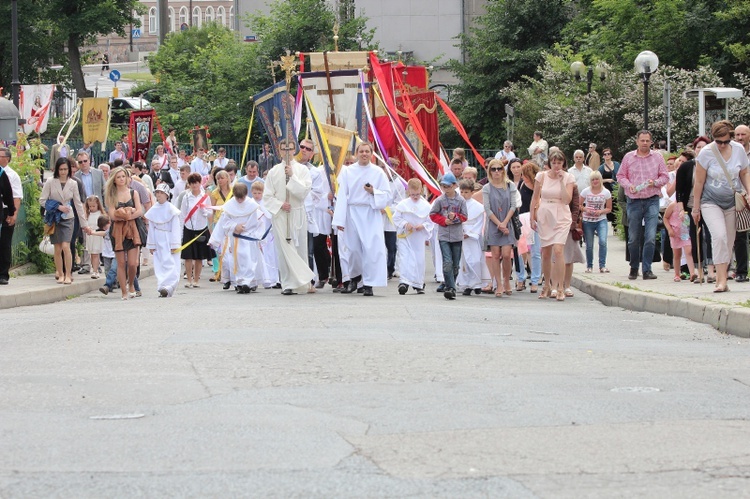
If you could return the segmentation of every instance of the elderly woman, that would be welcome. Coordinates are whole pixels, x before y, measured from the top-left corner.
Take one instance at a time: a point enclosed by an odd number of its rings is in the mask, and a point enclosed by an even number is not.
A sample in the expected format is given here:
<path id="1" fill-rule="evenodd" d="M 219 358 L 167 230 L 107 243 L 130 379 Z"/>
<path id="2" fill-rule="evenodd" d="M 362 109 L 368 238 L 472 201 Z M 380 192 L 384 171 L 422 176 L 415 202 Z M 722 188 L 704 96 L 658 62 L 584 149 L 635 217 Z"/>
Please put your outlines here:
<path id="1" fill-rule="evenodd" d="M 40 203 L 45 210 L 45 224 L 50 225 L 54 222 L 54 231 L 49 238 L 54 247 L 54 255 L 55 273 L 58 284 L 72 284 L 72 256 L 70 244 L 74 229 L 74 217 L 73 204 L 80 224 L 86 234 L 90 232 L 80 196 L 77 182 L 70 177 L 72 159 L 66 158 L 58 158 L 54 166 L 53 177 L 47 180 L 44 185 L 40 197 Z"/>
<path id="2" fill-rule="evenodd" d="M 497 284 L 496 296 L 511 295 L 510 276 L 513 253 L 512 249 L 516 241 L 510 219 L 517 208 L 516 203 L 516 195 L 517 189 L 514 183 L 507 178 L 506 171 L 500 159 L 493 159 L 489 164 L 489 182 L 482 188 L 483 201 L 487 217 L 485 231 L 485 242 L 491 253 L 490 272 Z M 499 289 L 502 281 L 504 290 Z"/>
<path id="3" fill-rule="evenodd" d="M 711 241 L 714 265 L 716 269 L 716 278 L 715 293 L 725 292 L 729 290 L 727 285 L 728 267 L 732 257 L 736 228 L 735 192 L 742 192 L 746 201 L 750 202 L 750 178 L 748 174 L 748 159 L 743 146 L 731 140 L 731 135 L 734 129 L 733 124 L 725 119 L 712 124 L 711 133 L 714 140 L 700 151 L 696 159 L 694 190 L 694 204 L 691 213 L 696 223 L 703 218 L 711 233 Z"/>
<path id="4" fill-rule="evenodd" d="M 564 275 L 565 271 L 564 248 L 571 228 L 572 218 L 569 204 L 572 200 L 575 181 L 573 175 L 565 171 L 567 163 L 565 156 L 561 151 L 555 150 L 550 153 L 549 157 L 550 169 L 537 174 L 531 206 L 531 228 L 536 230 L 541 240 L 542 254 L 542 267 L 545 278 L 544 288 L 539 295 L 540 299 L 551 297 L 551 288 L 557 289 L 557 300 L 564 301 Z"/>

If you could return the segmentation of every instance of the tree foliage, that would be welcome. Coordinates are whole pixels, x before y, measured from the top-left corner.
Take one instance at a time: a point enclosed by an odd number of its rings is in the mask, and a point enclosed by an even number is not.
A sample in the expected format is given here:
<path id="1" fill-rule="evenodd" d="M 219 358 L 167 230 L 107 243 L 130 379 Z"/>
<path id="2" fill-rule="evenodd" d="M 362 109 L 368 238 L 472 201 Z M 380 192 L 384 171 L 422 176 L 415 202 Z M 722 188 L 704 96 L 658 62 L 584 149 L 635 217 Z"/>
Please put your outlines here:
<path id="1" fill-rule="evenodd" d="M 268 71 L 260 63 L 258 45 L 241 42 L 229 29 L 217 24 L 210 24 L 198 29 L 194 28 L 170 34 L 158 52 L 151 57 L 150 66 L 152 72 L 158 79 L 157 90 L 161 100 L 154 105 L 164 126 L 173 126 L 182 134 L 196 126 L 209 125 L 213 142 L 236 142 L 243 139 L 252 110 L 251 96 L 264 87 L 268 80 L 262 74 Z"/>
<path id="2" fill-rule="evenodd" d="M 499 89 L 511 82 L 519 80 L 523 77 L 534 75 L 545 50 L 561 39 L 562 28 L 574 13 L 567 0 L 553 0 L 542 2 L 531 0 L 499 0 L 487 3 L 487 13 L 479 18 L 477 27 L 460 39 L 462 51 L 466 54 L 466 62 L 451 60 L 449 66 L 460 80 L 451 94 L 454 107 L 461 118 L 472 140 L 490 147 L 495 147 L 504 135 L 502 123 L 504 101 L 498 93 Z"/>
<path id="3" fill-rule="evenodd" d="M 571 78 L 569 67 L 570 61 L 558 56 L 548 55 L 538 69 L 539 76 L 525 78 L 502 89 L 500 93 L 514 104 L 517 114 L 515 135 L 522 154 L 526 142 L 530 143 L 533 131 L 541 129 L 549 143 L 557 145 L 570 157 L 575 149 L 586 150 L 588 142 L 596 142 L 600 147 L 611 147 L 617 157 L 634 148 L 633 140 L 637 131 L 643 128 L 643 82 L 632 72 L 610 67 L 605 81 L 594 80 L 591 95 L 586 95 L 586 83 Z M 681 148 L 694 139 L 698 129 L 697 99 L 684 97 L 684 91 L 699 87 L 721 86 L 721 79 L 715 70 L 703 66 L 693 71 L 665 66 L 652 76 L 649 85 L 649 126 L 654 132 L 655 140 L 666 139 L 667 115 L 664 99 L 664 88 L 667 80 L 671 88 L 671 141 L 673 150 Z M 750 95 L 730 102 L 730 118 L 738 123 L 750 121 Z M 749 84 L 750 77 L 737 75 Z"/>
<path id="4" fill-rule="evenodd" d="M 79 96 L 87 94 L 82 68 L 82 48 L 88 43 L 95 43 L 97 36 L 115 33 L 125 36 L 125 26 L 139 25 L 139 21 L 131 16 L 134 11 L 142 12 L 145 7 L 137 0 L 18 0 L 19 46 L 19 75 L 22 83 L 32 83 L 42 76 L 47 81 L 59 81 L 71 77 Z M 8 86 L 10 79 L 11 55 L 10 2 L 4 1 L 0 7 L 0 84 Z M 63 65 L 63 71 L 52 76 L 47 68 L 44 74 L 40 76 L 35 68 L 46 68 L 51 60 Z"/>

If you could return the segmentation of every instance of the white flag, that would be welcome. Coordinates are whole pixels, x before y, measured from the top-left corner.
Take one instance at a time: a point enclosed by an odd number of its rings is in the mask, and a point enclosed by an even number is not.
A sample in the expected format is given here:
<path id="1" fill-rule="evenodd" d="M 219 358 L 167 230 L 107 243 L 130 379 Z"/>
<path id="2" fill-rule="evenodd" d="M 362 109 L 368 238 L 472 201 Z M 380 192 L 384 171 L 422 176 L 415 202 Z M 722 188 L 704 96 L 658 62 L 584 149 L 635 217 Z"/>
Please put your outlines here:
<path id="1" fill-rule="evenodd" d="M 24 127 L 24 133 L 28 134 L 33 131 L 39 134 L 46 132 L 51 103 L 54 95 L 55 85 L 22 85 L 21 89 L 19 102 L 21 115 L 26 121 Z"/>

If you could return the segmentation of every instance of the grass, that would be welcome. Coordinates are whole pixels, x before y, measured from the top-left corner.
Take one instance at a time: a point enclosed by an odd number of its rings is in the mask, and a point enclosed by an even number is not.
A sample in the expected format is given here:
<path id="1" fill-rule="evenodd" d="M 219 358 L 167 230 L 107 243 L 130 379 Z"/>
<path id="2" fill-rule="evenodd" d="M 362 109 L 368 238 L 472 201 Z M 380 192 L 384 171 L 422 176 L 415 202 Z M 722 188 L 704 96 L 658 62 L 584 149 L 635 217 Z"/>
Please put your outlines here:
<path id="1" fill-rule="evenodd" d="M 142 81 L 155 81 L 155 77 L 148 71 L 142 71 L 144 72 L 128 73 L 122 73 L 121 79 L 125 80 Z"/>

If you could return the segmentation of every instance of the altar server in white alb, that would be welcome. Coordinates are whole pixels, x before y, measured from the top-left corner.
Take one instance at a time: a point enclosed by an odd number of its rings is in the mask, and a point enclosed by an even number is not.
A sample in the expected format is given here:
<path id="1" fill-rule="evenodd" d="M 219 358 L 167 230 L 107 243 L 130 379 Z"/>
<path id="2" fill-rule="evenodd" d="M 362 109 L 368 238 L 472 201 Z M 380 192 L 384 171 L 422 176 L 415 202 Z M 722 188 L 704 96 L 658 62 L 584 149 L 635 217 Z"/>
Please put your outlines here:
<path id="1" fill-rule="evenodd" d="M 477 294 L 481 294 L 481 289 L 483 284 L 482 277 L 483 268 L 486 268 L 485 255 L 482 247 L 485 218 L 485 210 L 483 204 L 473 198 L 474 192 L 474 182 L 470 179 L 466 179 L 459 182 L 460 194 L 466 200 L 467 212 L 467 220 L 462 224 L 464 235 L 459 272 L 457 279 L 457 287 L 464 288 L 463 294 L 469 296 L 473 291 Z"/>
<path id="2" fill-rule="evenodd" d="M 181 246 L 182 230 L 180 219 L 180 210 L 169 201 L 170 188 L 165 182 L 157 186 L 154 193 L 157 201 L 143 216 L 149 221 L 147 242 L 146 246 L 153 256 L 154 273 L 157 281 L 157 289 L 160 297 L 171 297 L 179 283 L 181 267 L 179 252 L 174 252 Z"/>
<path id="3" fill-rule="evenodd" d="M 372 287 L 387 287 L 387 267 L 382 210 L 386 209 L 391 193 L 387 177 L 381 169 L 370 162 L 372 155 L 372 146 L 366 142 L 361 142 L 356 149 L 358 162 L 349 166 L 339 174 L 337 200 L 332 224 L 339 230 L 339 254 L 346 252 L 347 267 L 352 279 L 341 293 L 353 293 L 362 281 L 364 296 L 373 296 Z"/>
<path id="4" fill-rule="evenodd" d="M 401 295 L 405 295 L 411 285 L 418 294 L 424 294 L 425 280 L 425 244 L 430 238 L 434 225 L 429 216 L 431 205 L 422 197 L 423 185 L 419 179 L 413 178 L 408 181 L 408 197 L 397 204 L 393 212 L 393 222 L 397 229 L 398 257 L 400 273 L 398 290 Z"/>
<path id="5" fill-rule="evenodd" d="M 272 216 L 272 227 L 283 296 L 314 291 L 311 281 L 315 275 L 308 265 L 308 246 L 307 215 L 305 207 L 305 199 L 312 186 L 311 176 L 307 167 L 300 164 L 293 159 L 296 147 L 292 141 L 284 141 L 280 146 L 284 160 L 272 168 L 267 175 L 263 197 L 264 206 Z"/>
<path id="6" fill-rule="evenodd" d="M 259 267 L 258 280 L 262 279 L 263 287 L 267 289 L 281 287 L 279 276 L 278 266 L 274 244 L 274 237 L 271 228 L 271 215 L 265 208 L 263 204 L 264 183 L 260 181 L 255 181 L 251 187 L 251 193 L 254 200 L 258 203 L 259 207 L 258 217 L 263 228 L 264 235 L 258 243 L 259 248 L 262 258 L 262 263 Z"/>
<path id="7" fill-rule="evenodd" d="M 236 183 L 232 189 L 233 197 L 222 206 L 222 214 L 208 243 L 213 247 L 221 247 L 222 255 L 222 281 L 226 290 L 234 283 L 237 293 L 246 294 L 256 290 L 259 277 L 256 272 L 261 256 L 257 242 L 262 237 L 263 227 L 258 217 L 259 206 L 248 194 L 247 186 L 242 183 Z"/>

